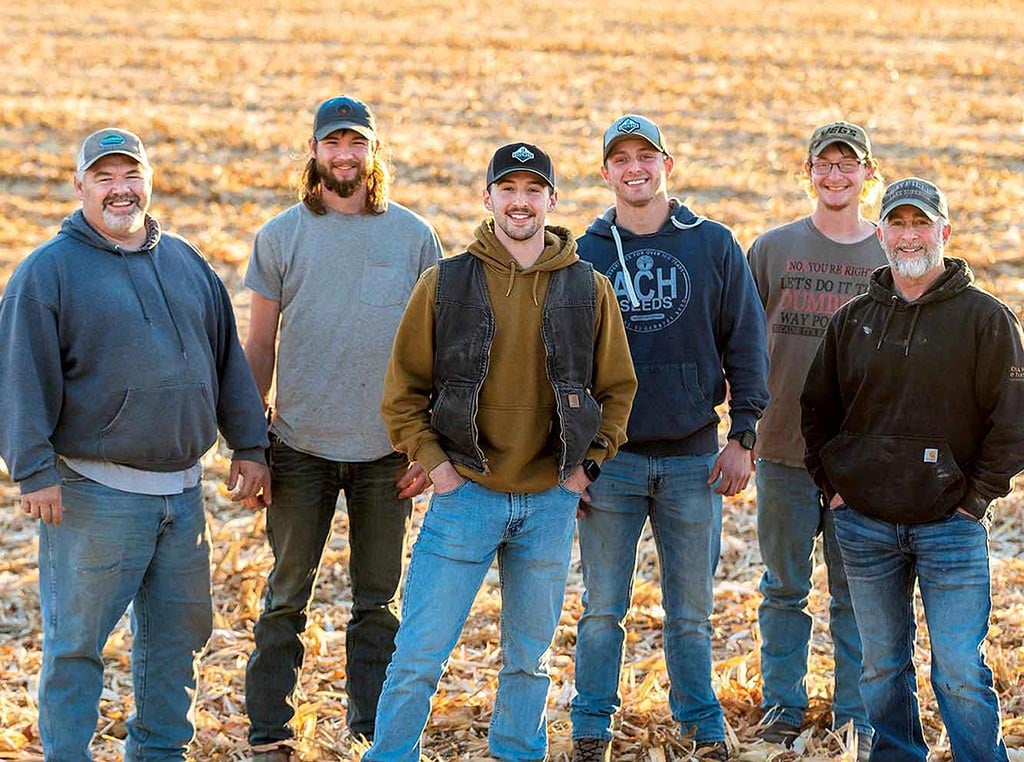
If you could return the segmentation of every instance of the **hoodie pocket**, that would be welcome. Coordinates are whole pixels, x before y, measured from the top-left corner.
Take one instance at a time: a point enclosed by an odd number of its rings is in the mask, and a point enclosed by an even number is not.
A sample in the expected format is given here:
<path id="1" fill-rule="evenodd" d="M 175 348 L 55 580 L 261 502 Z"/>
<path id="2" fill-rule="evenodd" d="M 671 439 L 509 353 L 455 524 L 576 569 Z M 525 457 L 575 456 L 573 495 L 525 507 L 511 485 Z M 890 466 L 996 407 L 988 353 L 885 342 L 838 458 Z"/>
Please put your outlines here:
<path id="1" fill-rule="evenodd" d="M 966 479 L 954 459 L 950 445 L 945 438 L 862 434 L 842 432 L 821 449 L 821 457 L 828 479 L 847 505 L 869 516 L 892 522 L 907 523 L 920 523 L 940 519 L 955 508 L 966 488 Z"/>
<path id="2" fill-rule="evenodd" d="M 677 363 L 673 364 L 638 364 L 635 369 L 638 381 L 638 388 L 628 426 L 628 438 L 634 442 L 671 439 L 681 439 L 719 421 L 719 417 L 699 384 L 698 370 L 695 363 Z"/>
<path id="3" fill-rule="evenodd" d="M 195 463 L 215 441 L 217 432 L 215 408 L 207 385 L 202 382 L 149 388 L 127 388 L 120 409 L 99 434 L 99 453 L 106 460 L 142 469 L 162 471 L 184 469 Z"/>

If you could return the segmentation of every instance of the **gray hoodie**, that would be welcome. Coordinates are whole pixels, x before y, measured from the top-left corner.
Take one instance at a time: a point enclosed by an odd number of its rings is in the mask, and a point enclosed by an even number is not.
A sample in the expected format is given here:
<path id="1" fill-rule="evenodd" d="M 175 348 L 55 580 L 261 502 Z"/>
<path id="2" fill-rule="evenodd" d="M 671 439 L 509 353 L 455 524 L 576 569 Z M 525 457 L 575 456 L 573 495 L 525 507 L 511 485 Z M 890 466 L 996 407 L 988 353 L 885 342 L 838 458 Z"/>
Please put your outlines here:
<path id="1" fill-rule="evenodd" d="M 139 251 L 126 251 L 105 240 L 87 223 L 80 209 L 64 220 L 60 232 L 23 261 L 9 281 L 0 306 L 0 450 L 14 479 L 25 493 L 59 483 L 55 456 L 102 460 L 152 471 L 177 471 L 191 466 L 216 440 L 218 426 L 237 458 L 262 462 L 267 441 L 260 397 L 238 340 L 230 299 L 221 281 L 195 248 L 178 236 L 162 234 L 156 221 L 147 217 L 148 239 Z"/>

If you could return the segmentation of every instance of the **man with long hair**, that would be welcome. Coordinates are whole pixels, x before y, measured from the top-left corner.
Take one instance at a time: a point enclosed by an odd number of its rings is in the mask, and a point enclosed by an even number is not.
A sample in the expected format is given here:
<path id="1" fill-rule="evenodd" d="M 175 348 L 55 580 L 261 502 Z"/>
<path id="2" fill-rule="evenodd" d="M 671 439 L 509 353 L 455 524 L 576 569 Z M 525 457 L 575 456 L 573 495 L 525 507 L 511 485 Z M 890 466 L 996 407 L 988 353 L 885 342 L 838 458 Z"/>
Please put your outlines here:
<path id="1" fill-rule="evenodd" d="M 398 626 L 398 597 L 412 498 L 426 487 L 426 475 L 391 448 L 379 410 L 385 367 L 403 309 L 419 274 L 440 259 L 442 247 L 428 222 L 387 197 L 391 178 L 371 108 L 356 98 L 341 96 L 325 100 L 317 110 L 300 191 L 301 201 L 268 222 L 257 234 L 245 283 L 253 291 L 246 353 L 264 401 L 268 401 L 276 366 L 276 394 L 270 427 L 273 503 L 267 510 L 267 533 L 274 555 L 246 677 L 246 702 L 255 761 L 286 762 L 290 757 L 292 695 L 304 655 L 301 639 L 323 550 L 328 540 L 339 492 L 343 490 L 348 514 L 352 611 L 346 632 L 348 724 L 353 735 L 373 738 L 376 706 Z"/>
<path id="2" fill-rule="evenodd" d="M 811 214 L 762 234 L 747 255 L 767 317 L 770 366 L 768 380 L 771 402 L 758 426 L 756 475 L 759 545 L 766 568 L 759 587 L 764 597 L 759 609 L 764 714 L 758 736 L 765 741 L 790 746 L 799 734 L 808 705 L 806 681 L 812 621 L 807 605 L 811 587 L 816 537 L 821 536 L 831 598 L 829 624 L 835 655 L 835 686 L 832 703 L 834 728 L 838 729 L 852 722 L 858 735 L 858 753 L 864 758 L 870 746 L 871 733 L 859 692 L 861 646 L 831 514 L 819 506 L 818 489 L 803 467 L 804 443 L 797 426 L 800 389 L 830 316 L 844 303 L 867 290 L 871 272 L 886 262 L 873 225 L 861 212 L 877 200 L 883 184 L 866 130 L 857 124 L 841 121 L 819 126 L 812 135 L 803 165 L 802 181 L 815 206 Z"/>

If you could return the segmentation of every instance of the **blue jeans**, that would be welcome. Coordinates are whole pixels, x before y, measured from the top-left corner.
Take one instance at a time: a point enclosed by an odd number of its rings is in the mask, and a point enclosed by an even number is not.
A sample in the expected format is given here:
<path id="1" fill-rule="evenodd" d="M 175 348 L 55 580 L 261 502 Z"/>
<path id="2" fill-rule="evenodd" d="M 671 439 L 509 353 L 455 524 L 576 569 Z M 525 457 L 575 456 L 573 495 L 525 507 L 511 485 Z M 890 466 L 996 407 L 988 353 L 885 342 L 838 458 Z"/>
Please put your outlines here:
<path id="1" fill-rule="evenodd" d="M 874 520 L 843 506 L 834 511 L 836 533 L 845 563 L 852 599 L 863 642 L 863 668 L 861 692 L 875 736 L 870 762 L 924 762 L 928 754 L 920 721 L 913 654 L 916 631 L 913 598 L 915 578 L 919 586 L 931 643 L 931 681 L 949 738 L 954 758 L 960 762 L 998 762 L 1007 760 L 1007 751 L 1001 736 L 998 698 L 993 688 L 993 678 L 981 652 L 988 629 L 991 603 L 987 525 L 956 513 L 941 521 L 905 526 Z"/>
<path id="2" fill-rule="evenodd" d="M 852 721 L 860 733 L 871 733 L 860 694 L 861 646 L 845 571 L 836 538 L 832 514 L 819 508 L 818 488 L 804 469 L 758 460 L 756 473 L 757 505 L 757 527 L 761 555 L 766 567 L 759 587 L 764 599 L 757 610 L 761 636 L 761 668 L 763 679 L 763 703 L 767 721 L 779 721 L 797 727 L 802 725 L 808 704 L 806 681 L 813 618 L 807 608 L 812 579 L 815 537 L 821 532 L 830 595 L 829 624 L 835 659 L 835 684 L 833 700 L 833 726 L 839 728 Z"/>
<path id="3" fill-rule="evenodd" d="M 403 596 L 402 621 L 396 641 L 396 649 L 378 706 L 375 743 L 363 757 L 364 762 L 419 762 L 421 736 L 429 717 L 430 703 L 450 654 L 458 640 L 476 594 L 493 559 L 497 556 L 501 590 L 500 644 L 503 662 L 489 732 L 490 755 L 501 760 L 544 760 L 547 748 L 546 703 L 549 686 L 548 651 L 561 613 L 572 546 L 575 511 L 580 496 L 559 486 L 537 493 L 498 493 L 467 480 L 453 491 L 433 496 L 412 554 Z"/>
<path id="4" fill-rule="evenodd" d="M 323 550 L 329 538 L 339 492 L 344 489 L 349 522 L 350 574 L 352 589 L 351 618 L 346 628 L 347 720 L 352 733 L 373 738 L 376 706 L 399 624 L 398 602 L 403 560 L 411 512 L 411 500 L 398 500 L 396 481 L 409 462 L 397 452 L 367 463 L 335 462 L 295 450 L 271 436 L 272 505 L 267 510 L 267 532 L 275 563 L 267 581 L 262 611 L 254 629 L 255 646 L 246 670 L 246 709 L 250 721 L 249 744 L 260 745 L 291 739 L 293 733 L 288 724 L 295 713 L 290 698 L 295 689 L 305 652 L 299 635 L 304 631 Z"/>
<path id="5" fill-rule="evenodd" d="M 660 564 L 662 597 L 665 614 L 663 644 L 670 682 L 669 707 L 685 733 L 694 730 L 696 742 L 725 740 L 724 714 L 711 686 L 712 657 L 710 616 L 713 610 L 713 579 L 721 549 L 722 498 L 706 483 L 717 454 L 694 456 L 651 456 L 622 452 L 604 465 L 601 477 L 588 489 L 592 501 L 578 524 L 584 585 L 584 613 L 579 623 L 575 662 L 577 695 L 573 700 L 571 712 L 573 738 L 611 738 L 611 717 L 622 706 L 618 689 L 625 634 L 624 620 L 630 607 L 639 541 L 645 521 L 650 518 Z"/>
<path id="6" fill-rule="evenodd" d="M 98 704 L 103 685 L 102 649 L 121 616 L 131 606 L 133 687 L 136 710 L 128 721 L 124 760 L 129 762 L 182 760 L 194 733 L 193 717 L 198 657 L 211 633 L 210 549 L 200 485 L 174 496 L 148 496 L 114 490 L 81 476 L 60 463 L 64 512 L 61 525 L 40 523 L 39 561 L 41 610 L 43 622 L 43 656 L 39 688 L 39 726 L 46 760 L 84 762 L 93 759 L 88 749 L 99 717 Z"/>

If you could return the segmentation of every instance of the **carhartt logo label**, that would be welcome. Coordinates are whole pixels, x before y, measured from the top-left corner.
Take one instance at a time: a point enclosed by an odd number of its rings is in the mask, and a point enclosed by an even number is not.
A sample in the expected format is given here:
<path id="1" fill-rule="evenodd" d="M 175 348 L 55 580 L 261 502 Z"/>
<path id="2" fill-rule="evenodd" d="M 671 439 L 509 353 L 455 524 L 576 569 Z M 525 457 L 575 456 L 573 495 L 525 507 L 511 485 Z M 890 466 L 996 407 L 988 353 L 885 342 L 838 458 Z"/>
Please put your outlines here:
<path id="1" fill-rule="evenodd" d="M 100 140 L 100 146 L 106 147 L 122 145 L 126 142 L 124 137 L 120 135 L 108 135 Z"/>
<path id="2" fill-rule="evenodd" d="M 516 151 L 511 154 L 511 157 L 523 163 L 525 163 L 535 158 L 534 153 L 524 146 L 520 146 Z"/>
<path id="3" fill-rule="evenodd" d="M 923 458 L 923 462 L 928 463 L 938 463 L 938 452 L 939 452 L 937 448 L 925 448 Z"/>
<path id="4" fill-rule="evenodd" d="M 621 133 L 631 133 L 635 132 L 641 128 L 640 123 L 634 119 L 630 118 L 626 118 L 621 121 L 616 129 Z"/>
<path id="5" fill-rule="evenodd" d="M 567 398 L 568 400 L 569 407 L 574 409 L 580 407 L 580 400 L 578 395 L 574 393 L 570 393 Z"/>

